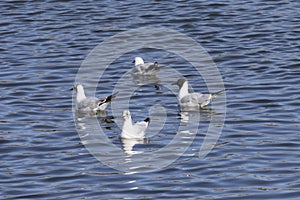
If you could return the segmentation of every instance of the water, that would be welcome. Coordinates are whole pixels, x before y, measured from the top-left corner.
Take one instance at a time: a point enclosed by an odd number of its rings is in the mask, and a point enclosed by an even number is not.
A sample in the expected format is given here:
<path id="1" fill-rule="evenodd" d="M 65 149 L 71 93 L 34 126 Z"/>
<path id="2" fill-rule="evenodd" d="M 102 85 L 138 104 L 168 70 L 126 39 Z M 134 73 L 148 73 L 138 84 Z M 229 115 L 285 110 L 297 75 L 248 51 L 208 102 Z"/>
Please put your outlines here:
<path id="1" fill-rule="evenodd" d="M 300 4 L 296 1 L 242 1 L 238 2 L 218 1 L 211 3 L 207 1 L 188 2 L 182 1 L 171 2 L 148 1 L 144 3 L 133 1 L 122 2 L 78 1 L 66 2 L 50 0 L 46 2 L 30 1 L 6 1 L 0 3 L 1 14 L 0 25 L 0 56 L 1 64 L 0 83 L 1 87 L 0 146 L 1 155 L 0 174 L 0 199 L 165 199 L 298 199 L 300 195 L 299 147 L 299 103 L 300 61 L 299 56 L 300 38 Z M 105 165 L 92 156 L 82 143 L 75 127 L 72 110 L 72 93 L 68 90 L 73 84 L 78 70 L 82 62 L 96 45 L 117 33 L 148 25 L 173 29 L 194 39 L 206 49 L 218 67 L 225 84 L 227 101 L 226 119 L 222 133 L 212 151 L 204 158 L 198 158 L 199 148 L 203 139 L 203 134 L 197 135 L 186 152 L 173 163 L 165 167 L 149 173 L 127 173 L 113 169 Z M 135 120 L 142 120 L 145 107 L 157 102 L 161 106 L 167 103 L 166 110 L 169 114 L 163 131 L 151 138 L 149 143 L 136 146 L 138 150 L 151 151 L 161 148 L 172 140 L 179 118 L 174 94 L 162 86 L 158 90 L 150 83 L 136 91 L 130 108 Z M 147 56 L 145 60 L 157 59 L 160 63 L 176 65 L 190 80 L 195 90 L 200 91 L 207 90 L 204 83 L 197 80 L 197 76 L 192 72 L 184 69 L 185 62 L 166 52 L 146 48 L 137 52 Z M 114 68 L 105 75 L 113 81 L 98 85 L 97 95 L 107 95 L 111 92 L 110 87 L 131 64 L 133 54 L 126 54 L 114 62 L 111 66 L 126 66 L 120 70 Z M 106 127 L 109 140 L 116 146 L 121 147 L 121 142 L 118 137 L 119 129 L 117 124 L 122 122 L 120 118 L 113 119 L 116 123 L 105 123 L 100 116 L 97 120 L 101 126 Z M 203 112 L 200 129 L 201 134 L 207 130 L 211 113 Z M 147 95 L 147 102 L 141 104 L 142 94 Z M 158 93 L 163 98 L 155 98 Z"/>

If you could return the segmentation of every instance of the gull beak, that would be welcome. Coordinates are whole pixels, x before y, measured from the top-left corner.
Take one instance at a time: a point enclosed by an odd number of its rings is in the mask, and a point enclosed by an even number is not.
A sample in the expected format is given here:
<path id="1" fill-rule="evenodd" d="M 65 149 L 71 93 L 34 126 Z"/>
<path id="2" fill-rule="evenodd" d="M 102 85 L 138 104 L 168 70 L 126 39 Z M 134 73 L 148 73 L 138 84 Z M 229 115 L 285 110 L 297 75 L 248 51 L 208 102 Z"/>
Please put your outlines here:
<path id="1" fill-rule="evenodd" d="M 177 82 L 174 82 L 170 85 L 178 85 Z"/>
<path id="2" fill-rule="evenodd" d="M 133 60 L 132 63 L 135 63 L 135 60 Z"/>
<path id="3" fill-rule="evenodd" d="M 74 86 L 73 85 L 70 89 L 70 90 L 74 90 Z"/>

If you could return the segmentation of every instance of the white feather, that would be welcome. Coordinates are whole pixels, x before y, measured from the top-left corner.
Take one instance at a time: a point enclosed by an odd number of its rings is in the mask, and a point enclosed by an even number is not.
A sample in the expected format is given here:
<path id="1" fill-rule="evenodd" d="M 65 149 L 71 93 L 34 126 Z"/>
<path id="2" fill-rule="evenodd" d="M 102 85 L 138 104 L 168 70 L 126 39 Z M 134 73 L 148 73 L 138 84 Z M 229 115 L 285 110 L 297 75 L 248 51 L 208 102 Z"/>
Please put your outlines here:
<path id="1" fill-rule="evenodd" d="M 129 110 L 124 110 L 123 114 L 124 122 L 122 129 L 121 137 L 124 138 L 130 139 L 131 138 L 136 138 L 134 139 L 140 138 L 144 138 L 145 134 L 145 132 L 149 124 L 149 119 L 148 117 L 145 121 L 137 122 L 133 124 L 131 116 Z"/>

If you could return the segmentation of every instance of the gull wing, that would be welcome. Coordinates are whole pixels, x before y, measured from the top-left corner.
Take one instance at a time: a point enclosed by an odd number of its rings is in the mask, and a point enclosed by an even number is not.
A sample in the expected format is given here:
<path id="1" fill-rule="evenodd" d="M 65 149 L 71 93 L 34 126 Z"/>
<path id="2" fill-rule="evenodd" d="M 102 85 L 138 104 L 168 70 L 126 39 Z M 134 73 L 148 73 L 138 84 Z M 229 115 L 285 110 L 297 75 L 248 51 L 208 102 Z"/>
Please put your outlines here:
<path id="1" fill-rule="evenodd" d="M 99 98 L 97 101 L 97 105 L 100 106 L 105 103 L 107 103 L 111 102 L 113 98 L 115 98 L 118 93 L 118 92 L 115 93 L 109 96 L 103 98 Z"/>
<path id="2" fill-rule="evenodd" d="M 133 68 L 132 73 L 137 74 L 146 75 L 150 75 L 154 74 L 159 70 L 158 63 L 156 62 L 154 63 L 147 63 L 138 65 Z"/>
<path id="3" fill-rule="evenodd" d="M 191 94 L 184 96 L 180 101 L 180 103 L 184 106 L 194 107 L 198 106 L 203 107 L 207 105 L 211 102 L 212 98 L 212 95 L 210 94 L 195 93 L 191 93 Z"/>

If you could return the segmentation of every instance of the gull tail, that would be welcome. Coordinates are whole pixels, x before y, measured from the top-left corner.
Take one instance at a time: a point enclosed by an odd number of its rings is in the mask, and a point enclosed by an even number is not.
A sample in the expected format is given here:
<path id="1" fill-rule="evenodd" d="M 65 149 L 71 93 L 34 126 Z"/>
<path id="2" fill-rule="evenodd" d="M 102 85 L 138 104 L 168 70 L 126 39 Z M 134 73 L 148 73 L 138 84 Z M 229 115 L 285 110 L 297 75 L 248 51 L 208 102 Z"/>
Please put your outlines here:
<path id="1" fill-rule="evenodd" d="M 158 62 L 154 62 L 153 64 L 149 66 L 149 70 L 153 70 L 158 71 L 159 69 Z"/>
<path id="2" fill-rule="evenodd" d="M 150 122 L 150 118 L 148 116 L 144 121 L 149 124 Z"/>
<path id="3" fill-rule="evenodd" d="M 225 91 L 225 89 L 211 94 L 213 99 L 214 98 L 216 97 Z"/>
<path id="4" fill-rule="evenodd" d="M 111 95 L 105 98 L 105 102 L 111 102 L 112 100 L 113 99 L 117 96 L 118 92 L 116 92 Z"/>
<path id="5" fill-rule="evenodd" d="M 101 99 L 99 99 L 98 104 L 98 106 L 100 106 L 104 104 L 110 103 L 111 102 L 113 98 L 115 98 L 118 93 L 117 91 L 116 93 L 114 93 L 111 95 Z"/>

